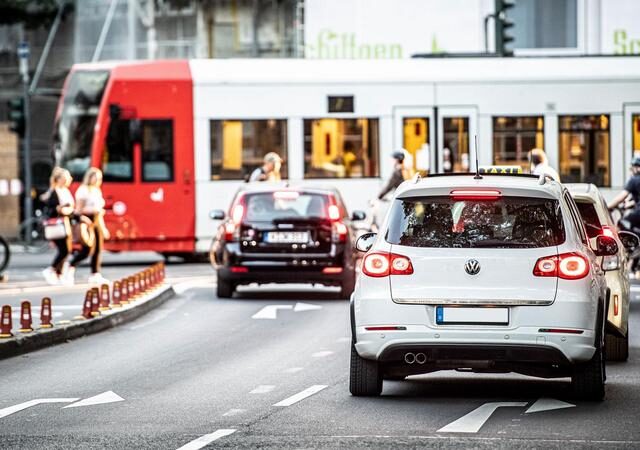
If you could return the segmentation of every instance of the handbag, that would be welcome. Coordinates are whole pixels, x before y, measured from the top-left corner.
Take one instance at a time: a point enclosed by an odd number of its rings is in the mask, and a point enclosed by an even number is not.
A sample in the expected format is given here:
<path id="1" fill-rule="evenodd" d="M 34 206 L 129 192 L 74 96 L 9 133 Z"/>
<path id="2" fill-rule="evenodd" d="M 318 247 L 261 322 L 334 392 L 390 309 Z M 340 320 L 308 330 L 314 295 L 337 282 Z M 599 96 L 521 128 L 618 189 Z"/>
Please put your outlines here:
<path id="1" fill-rule="evenodd" d="M 73 223 L 72 228 L 72 242 L 75 244 L 79 244 L 88 247 L 93 247 L 95 243 L 95 238 L 94 225 L 92 224 L 90 225 L 80 220 Z"/>
<path id="2" fill-rule="evenodd" d="M 43 224 L 44 230 L 44 235 L 46 240 L 56 240 L 63 239 L 67 238 L 70 234 L 70 228 L 68 219 L 65 217 L 61 217 L 57 218 L 53 218 L 45 220 Z"/>

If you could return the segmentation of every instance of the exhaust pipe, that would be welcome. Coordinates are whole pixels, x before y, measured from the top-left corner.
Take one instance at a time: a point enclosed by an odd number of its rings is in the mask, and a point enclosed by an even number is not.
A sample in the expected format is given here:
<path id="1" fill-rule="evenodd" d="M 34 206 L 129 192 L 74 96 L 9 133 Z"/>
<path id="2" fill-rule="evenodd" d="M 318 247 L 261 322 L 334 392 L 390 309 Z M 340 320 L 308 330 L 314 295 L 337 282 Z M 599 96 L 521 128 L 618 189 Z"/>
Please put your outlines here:
<path id="1" fill-rule="evenodd" d="M 415 355 L 415 362 L 421 365 L 425 364 L 427 360 L 427 358 L 425 354 L 423 353 L 419 353 Z"/>
<path id="2" fill-rule="evenodd" d="M 413 364 L 416 360 L 416 356 L 412 353 L 406 353 L 404 357 L 405 362 L 408 364 Z"/>

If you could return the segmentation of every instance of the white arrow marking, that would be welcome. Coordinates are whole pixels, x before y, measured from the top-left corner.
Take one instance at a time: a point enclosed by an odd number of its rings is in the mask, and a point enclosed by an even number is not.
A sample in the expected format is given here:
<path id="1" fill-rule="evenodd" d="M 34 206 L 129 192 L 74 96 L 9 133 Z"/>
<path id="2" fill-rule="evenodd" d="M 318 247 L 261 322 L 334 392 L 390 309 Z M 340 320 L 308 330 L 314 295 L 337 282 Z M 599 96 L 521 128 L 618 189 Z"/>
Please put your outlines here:
<path id="1" fill-rule="evenodd" d="M 497 409 L 501 407 L 523 407 L 527 406 L 527 402 L 489 402 L 491 403 L 486 403 L 462 417 L 440 429 L 436 432 L 467 433 L 477 433 L 480 429 Z"/>
<path id="2" fill-rule="evenodd" d="M 223 437 L 228 436 L 235 433 L 236 429 L 219 429 L 213 433 L 202 436 L 186 444 L 177 450 L 196 450 L 200 449 L 204 447 L 210 443 L 219 439 Z"/>
<path id="3" fill-rule="evenodd" d="M 314 385 L 302 391 L 275 404 L 272 406 L 281 407 L 287 407 L 292 405 L 306 398 L 315 394 L 328 387 L 327 385 Z"/>
<path id="4" fill-rule="evenodd" d="M 560 409 L 569 408 L 575 407 L 576 405 L 565 402 L 559 400 L 548 398 L 541 398 L 536 401 L 532 406 L 527 409 L 526 414 Z"/>
<path id="5" fill-rule="evenodd" d="M 251 317 L 253 319 L 276 319 L 278 310 L 289 310 L 293 309 L 293 305 L 268 305 L 263 308 Z"/>
<path id="6" fill-rule="evenodd" d="M 303 303 L 296 303 L 295 307 L 294 308 L 294 312 L 301 312 L 305 311 L 318 310 L 322 309 L 322 306 L 318 305 Z"/>
<path id="7" fill-rule="evenodd" d="M 0 410 L 0 419 L 15 413 L 39 404 L 54 403 L 69 403 L 74 402 L 78 400 L 78 398 L 50 398 L 48 399 L 37 399 L 29 401 L 16 405 L 5 408 Z"/>
<path id="8" fill-rule="evenodd" d="M 124 399 L 112 391 L 108 391 L 103 393 L 77 402 L 66 406 L 62 409 L 69 408 L 80 407 L 111 403 L 115 402 L 124 401 Z"/>

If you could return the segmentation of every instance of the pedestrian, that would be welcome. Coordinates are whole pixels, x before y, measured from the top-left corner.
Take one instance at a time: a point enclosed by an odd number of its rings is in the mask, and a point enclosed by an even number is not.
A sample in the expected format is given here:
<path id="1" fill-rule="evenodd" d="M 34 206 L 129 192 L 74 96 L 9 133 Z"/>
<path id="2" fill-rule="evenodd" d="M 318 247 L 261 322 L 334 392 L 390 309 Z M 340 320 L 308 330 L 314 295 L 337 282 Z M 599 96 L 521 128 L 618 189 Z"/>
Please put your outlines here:
<path id="1" fill-rule="evenodd" d="M 539 176 L 543 174 L 547 175 L 551 177 L 556 181 L 561 182 L 560 177 L 557 171 L 549 165 L 547 156 L 544 150 L 537 148 L 533 148 L 530 153 L 530 158 L 533 168 L 531 174 Z"/>
<path id="2" fill-rule="evenodd" d="M 276 182 L 281 180 L 280 169 L 281 171 L 282 158 L 275 152 L 269 152 L 264 157 L 262 166 L 255 169 L 251 174 L 248 180 L 249 182 L 260 181 L 274 181 Z"/>
<path id="3" fill-rule="evenodd" d="M 91 254 L 91 274 L 88 279 L 88 283 L 97 284 L 110 283 L 101 275 L 102 252 L 104 240 L 110 238 L 110 234 L 104 222 L 105 203 L 101 189 L 103 176 L 101 170 L 91 167 L 85 174 L 83 181 L 75 193 L 76 207 L 75 213 L 79 216 L 79 220 L 91 225 L 94 235 L 91 243 L 81 242 L 81 249 L 74 254 L 69 267 L 64 276 L 64 284 L 73 284 L 77 265 Z"/>
<path id="4" fill-rule="evenodd" d="M 405 181 L 405 167 L 404 165 L 405 155 L 404 151 L 397 151 L 392 154 L 394 162 L 393 172 L 390 177 L 385 186 L 378 195 L 378 199 L 381 200 L 390 192 L 393 192 L 401 183 Z"/>
<path id="5" fill-rule="evenodd" d="M 72 179 L 70 173 L 65 169 L 57 167 L 52 170 L 49 190 L 42 195 L 41 198 L 45 205 L 46 215 L 51 219 L 62 219 L 65 227 L 67 231 L 66 236 L 51 240 L 56 248 L 56 253 L 50 267 L 46 268 L 42 273 L 47 283 L 54 285 L 59 284 L 63 269 L 64 264 L 71 250 L 70 217 L 73 213 L 74 209 L 74 199 L 69 189 Z"/>

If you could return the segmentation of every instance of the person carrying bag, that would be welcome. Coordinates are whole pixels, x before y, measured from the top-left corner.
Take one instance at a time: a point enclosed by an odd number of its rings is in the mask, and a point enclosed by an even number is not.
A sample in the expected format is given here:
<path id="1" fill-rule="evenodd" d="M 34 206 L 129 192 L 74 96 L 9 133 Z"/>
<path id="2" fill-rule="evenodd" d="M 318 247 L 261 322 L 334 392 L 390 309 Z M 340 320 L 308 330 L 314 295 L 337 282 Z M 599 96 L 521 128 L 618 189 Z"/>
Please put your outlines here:
<path id="1" fill-rule="evenodd" d="M 44 224 L 44 230 L 45 238 L 53 243 L 56 248 L 56 254 L 51 265 L 42 272 L 45 279 L 49 284 L 54 285 L 60 284 L 63 271 L 64 264 L 71 250 L 71 240 L 70 217 L 73 213 L 74 209 L 74 198 L 68 188 L 72 182 L 72 178 L 69 172 L 65 169 L 58 167 L 53 169 L 50 179 L 50 189 L 40 197 L 45 204 L 45 210 L 48 217 Z"/>
<path id="2" fill-rule="evenodd" d="M 85 175 L 82 184 L 75 193 L 76 207 L 76 213 L 79 218 L 76 227 L 75 235 L 81 246 L 80 250 L 74 254 L 69 267 L 64 276 L 64 283 L 73 285 L 77 265 L 91 254 L 91 274 L 87 281 L 92 284 L 101 284 L 110 282 L 101 275 L 101 257 L 104 239 L 109 239 L 110 235 L 104 221 L 105 203 L 101 190 L 102 178 L 102 172 L 96 168 L 90 168 Z"/>

